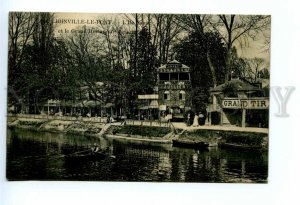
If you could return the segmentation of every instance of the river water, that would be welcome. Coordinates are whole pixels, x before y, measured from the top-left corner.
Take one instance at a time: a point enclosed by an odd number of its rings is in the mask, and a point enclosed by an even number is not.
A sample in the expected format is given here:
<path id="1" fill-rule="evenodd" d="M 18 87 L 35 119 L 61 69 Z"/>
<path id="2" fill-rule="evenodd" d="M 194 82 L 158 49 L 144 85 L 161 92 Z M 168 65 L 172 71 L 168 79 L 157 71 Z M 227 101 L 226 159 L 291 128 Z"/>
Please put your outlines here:
<path id="1" fill-rule="evenodd" d="M 152 181 L 156 182 L 160 181 L 165 182 L 235 182 L 258 183 L 266 183 L 268 174 L 268 156 L 267 152 L 214 148 L 202 151 L 174 147 L 168 144 L 163 144 L 107 139 L 57 133 L 38 132 L 18 129 L 8 129 L 7 138 L 7 160 L 6 175 L 8 180 L 50 180 L 103 181 Z M 94 143 L 98 143 L 103 151 L 113 157 L 107 157 L 101 160 L 70 160 L 64 156 L 89 149 Z"/>

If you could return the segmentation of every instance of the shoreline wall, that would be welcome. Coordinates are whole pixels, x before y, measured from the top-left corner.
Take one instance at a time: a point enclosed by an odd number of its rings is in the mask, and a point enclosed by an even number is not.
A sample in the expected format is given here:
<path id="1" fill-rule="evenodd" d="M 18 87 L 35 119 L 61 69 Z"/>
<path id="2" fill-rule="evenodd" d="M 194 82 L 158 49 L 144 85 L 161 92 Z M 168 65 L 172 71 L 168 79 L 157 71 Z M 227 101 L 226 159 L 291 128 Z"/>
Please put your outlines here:
<path id="1" fill-rule="evenodd" d="M 105 124 L 97 122 L 75 121 L 59 120 L 53 119 L 55 120 L 49 119 L 51 120 L 42 119 L 20 118 L 10 119 L 8 116 L 7 127 L 10 128 L 16 128 L 27 129 L 37 131 L 55 132 L 60 133 L 64 133 L 79 134 L 84 135 L 95 136 L 99 135 L 104 125 Z"/>
<path id="2" fill-rule="evenodd" d="M 227 130 L 200 129 L 194 130 L 187 130 L 181 131 L 181 133 L 177 135 L 174 134 L 172 129 L 167 127 L 163 127 L 128 125 L 117 125 L 101 123 L 97 122 L 75 121 L 49 120 L 41 119 L 30 119 L 26 118 L 10 119 L 8 117 L 7 126 L 13 128 L 13 127 L 38 131 L 64 133 L 77 134 L 98 137 L 105 135 L 117 138 L 120 136 L 124 139 L 132 139 L 146 141 L 171 141 L 176 138 L 177 139 L 188 140 L 194 142 L 204 141 L 221 146 L 236 148 L 268 150 L 268 133 L 263 133 L 246 132 Z"/>

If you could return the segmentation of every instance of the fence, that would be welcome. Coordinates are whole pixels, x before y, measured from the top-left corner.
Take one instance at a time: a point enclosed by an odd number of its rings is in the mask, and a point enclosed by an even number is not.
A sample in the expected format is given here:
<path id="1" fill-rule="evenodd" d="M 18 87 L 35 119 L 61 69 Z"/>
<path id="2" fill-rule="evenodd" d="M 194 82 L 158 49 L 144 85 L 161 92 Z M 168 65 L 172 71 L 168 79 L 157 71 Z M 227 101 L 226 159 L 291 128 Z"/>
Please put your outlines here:
<path id="1" fill-rule="evenodd" d="M 26 118 L 31 119 L 42 119 L 55 120 L 72 121 L 77 121 L 92 122 L 105 123 L 107 122 L 107 118 L 95 117 L 89 117 L 91 118 L 85 117 L 78 117 L 64 116 L 60 116 L 42 115 L 24 114 L 8 114 L 8 117 Z"/>
<path id="2" fill-rule="evenodd" d="M 136 120 L 126 119 L 124 123 L 127 125 L 133 125 L 144 126 L 148 126 L 165 127 L 170 127 L 171 125 L 171 123 L 170 122 L 154 121 L 146 120 L 142 121 L 140 120 Z"/>
<path id="3" fill-rule="evenodd" d="M 107 122 L 107 118 L 105 116 L 104 118 L 98 117 L 89 117 L 91 118 L 85 117 L 81 117 L 61 116 L 42 115 L 24 114 L 8 114 L 8 117 L 24 118 L 33 119 L 39 119 L 56 120 L 71 121 L 75 121 L 92 122 L 105 123 Z M 173 124 L 171 122 L 165 121 L 154 121 L 146 120 L 142 121 L 140 120 L 136 120 L 126 119 L 124 122 L 124 124 L 131 125 L 146 126 L 163 127 L 169 127 L 174 128 Z"/>

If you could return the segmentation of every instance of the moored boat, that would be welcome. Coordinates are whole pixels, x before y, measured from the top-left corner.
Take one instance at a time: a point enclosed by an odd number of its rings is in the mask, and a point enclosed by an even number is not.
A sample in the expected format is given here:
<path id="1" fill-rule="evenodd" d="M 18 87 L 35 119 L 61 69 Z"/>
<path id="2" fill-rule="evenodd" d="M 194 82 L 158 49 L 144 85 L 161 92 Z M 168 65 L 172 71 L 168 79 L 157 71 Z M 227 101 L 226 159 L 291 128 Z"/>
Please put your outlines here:
<path id="1" fill-rule="evenodd" d="M 172 139 L 173 146 L 178 147 L 192 148 L 197 149 L 207 149 L 209 145 L 209 143 L 200 141 L 193 141 L 174 139 L 173 141 Z"/>

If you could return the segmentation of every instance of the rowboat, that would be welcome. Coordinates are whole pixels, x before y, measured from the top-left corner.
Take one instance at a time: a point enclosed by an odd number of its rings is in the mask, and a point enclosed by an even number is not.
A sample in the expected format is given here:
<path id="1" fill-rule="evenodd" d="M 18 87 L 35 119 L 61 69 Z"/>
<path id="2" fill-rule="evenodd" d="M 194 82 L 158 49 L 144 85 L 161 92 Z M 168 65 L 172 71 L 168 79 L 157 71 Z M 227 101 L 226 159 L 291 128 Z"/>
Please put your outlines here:
<path id="1" fill-rule="evenodd" d="M 173 139 L 175 140 L 172 140 L 173 146 L 178 147 L 192 148 L 197 149 L 207 149 L 209 145 L 209 143 L 200 141 L 195 142 L 197 141 L 180 140 L 176 139 L 178 140 Z"/>

